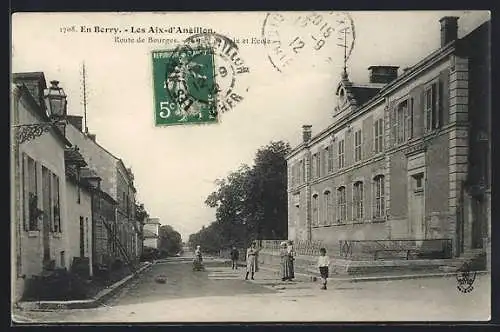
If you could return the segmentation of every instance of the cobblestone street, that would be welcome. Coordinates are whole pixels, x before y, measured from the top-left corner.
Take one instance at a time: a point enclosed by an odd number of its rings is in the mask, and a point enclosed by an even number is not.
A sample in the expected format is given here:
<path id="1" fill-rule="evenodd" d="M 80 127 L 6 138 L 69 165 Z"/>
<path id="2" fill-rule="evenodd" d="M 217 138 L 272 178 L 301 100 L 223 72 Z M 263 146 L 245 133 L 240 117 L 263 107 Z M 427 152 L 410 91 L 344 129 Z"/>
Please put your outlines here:
<path id="1" fill-rule="evenodd" d="M 294 282 L 285 283 L 278 280 L 276 273 L 263 269 L 255 275 L 255 281 L 244 281 L 245 268 L 233 269 L 219 260 L 206 260 L 206 272 L 193 272 L 190 261 L 177 260 L 157 263 L 121 291 L 100 308 L 40 312 L 20 312 L 18 316 L 21 322 L 188 322 L 275 321 L 409 321 L 488 320 L 490 309 L 490 275 L 477 276 L 472 292 L 465 294 L 457 290 L 455 277 L 408 280 L 351 283 L 347 282 L 330 282 L 328 290 L 319 290 L 319 284 L 299 279 Z M 162 284 L 154 280 L 161 275 L 166 276 L 166 283 Z"/>

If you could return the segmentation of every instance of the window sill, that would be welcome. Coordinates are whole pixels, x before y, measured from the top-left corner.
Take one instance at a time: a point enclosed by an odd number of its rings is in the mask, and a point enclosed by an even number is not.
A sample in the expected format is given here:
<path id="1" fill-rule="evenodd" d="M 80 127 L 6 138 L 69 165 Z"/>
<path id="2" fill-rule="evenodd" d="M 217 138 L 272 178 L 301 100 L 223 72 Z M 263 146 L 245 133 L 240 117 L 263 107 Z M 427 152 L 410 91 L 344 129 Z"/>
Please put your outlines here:
<path id="1" fill-rule="evenodd" d="M 383 223 L 387 220 L 384 218 L 374 218 L 373 220 L 372 218 L 372 223 Z"/>
<path id="2" fill-rule="evenodd" d="M 60 238 L 62 237 L 62 233 L 57 232 L 53 232 L 52 235 L 53 238 Z"/>
<path id="3" fill-rule="evenodd" d="M 35 230 L 37 231 L 28 231 L 28 237 L 31 238 L 38 237 L 40 232 L 41 231 Z"/>

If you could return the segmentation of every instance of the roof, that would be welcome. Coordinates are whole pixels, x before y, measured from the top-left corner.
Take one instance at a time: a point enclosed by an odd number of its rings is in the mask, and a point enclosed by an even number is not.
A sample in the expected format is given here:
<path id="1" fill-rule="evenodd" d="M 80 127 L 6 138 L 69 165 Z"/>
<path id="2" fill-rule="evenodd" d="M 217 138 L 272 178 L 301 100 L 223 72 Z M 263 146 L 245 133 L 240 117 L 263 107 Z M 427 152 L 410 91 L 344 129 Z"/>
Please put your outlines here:
<path id="1" fill-rule="evenodd" d="M 64 155 L 65 163 L 68 164 L 78 166 L 78 167 L 82 167 L 87 166 L 87 163 L 82 155 L 78 150 L 77 148 L 68 148 L 64 150 Z"/>
<path id="2" fill-rule="evenodd" d="M 489 32 L 490 21 L 488 20 L 465 36 L 460 39 L 455 40 L 429 54 L 414 65 L 409 67 L 399 76 L 387 84 L 376 84 L 372 83 L 364 84 L 355 84 L 343 79 L 339 84 L 339 88 L 342 85 L 346 86 L 346 90 L 350 88 L 351 97 L 355 96 L 356 99 L 360 98 L 357 102 L 356 114 L 360 110 L 369 108 L 372 104 L 376 104 L 382 97 L 388 94 L 406 81 L 411 79 L 421 71 L 422 69 L 454 51 L 464 48 L 460 46 L 466 43 L 470 43 L 472 39 L 476 39 L 478 34 Z M 348 114 L 347 116 L 332 124 L 318 134 L 314 135 L 308 143 L 315 141 L 319 137 L 330 131 L 334 128 L 340 126 L 349 121 L 352 114 Z M 293 156 L 305 146 L 304 142 L 301 142 L 286 155 L 287 159 Z"/>
<path id="3" fill-rule="evenodd" d="M 155 233 L 149 230 L 145 229 L 143 231 L 143 238 L 157 238 L 160 236 Z"/>

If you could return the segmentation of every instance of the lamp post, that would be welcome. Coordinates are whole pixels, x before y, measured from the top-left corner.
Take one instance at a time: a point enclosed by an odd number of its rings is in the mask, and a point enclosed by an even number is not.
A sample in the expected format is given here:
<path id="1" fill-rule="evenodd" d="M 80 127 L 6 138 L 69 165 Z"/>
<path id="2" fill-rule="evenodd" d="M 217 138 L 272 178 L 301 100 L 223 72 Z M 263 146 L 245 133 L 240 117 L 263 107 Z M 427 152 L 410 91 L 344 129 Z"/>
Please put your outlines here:
<path id="1" fill-rule="evenodd" d="M 23 124 L 13 125 L 14 129 L 16 129 L 16 135 L 17 143 L 20 144 L 30 141 L 42 135 L 47 132 L 55 125 L 59 127 L 63 131 L 66 123 L 65 118 L 67 111 L 67 104 L 66 95 L 63 89 L 58 86 L 59 82 L 60 81 L 54 80 L 50 82 L 51 86 L 44 95 L 46 110 L 51 121 L 49 122 L 29 124 Z"/>

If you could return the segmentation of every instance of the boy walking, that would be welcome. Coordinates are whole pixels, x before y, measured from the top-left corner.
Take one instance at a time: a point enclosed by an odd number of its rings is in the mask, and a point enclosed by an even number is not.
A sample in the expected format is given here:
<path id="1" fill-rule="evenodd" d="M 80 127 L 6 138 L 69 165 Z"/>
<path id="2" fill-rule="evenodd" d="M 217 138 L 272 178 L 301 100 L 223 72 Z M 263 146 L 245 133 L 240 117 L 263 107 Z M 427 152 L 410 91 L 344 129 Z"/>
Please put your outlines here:
<path id="1" fill-rule="evenodd" d="M 329 258 L 326 254 L 326 249 L 321 247 L 320 251 L 320 255 L 318 258 L 318 266 L 320 273 L 322 281 L 322 285 L 321 289 L 326 291 L 327 280 L 329 272 L 329 266 L 330 262 Z"/>

